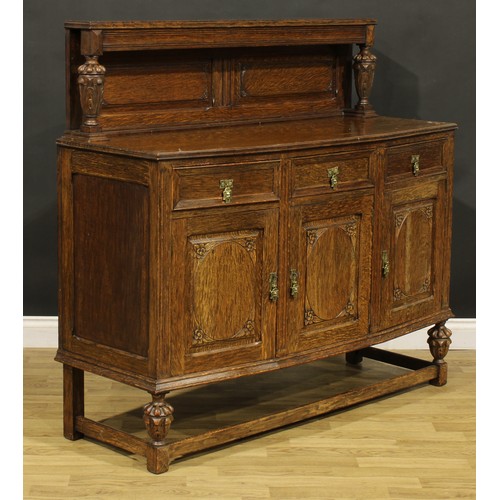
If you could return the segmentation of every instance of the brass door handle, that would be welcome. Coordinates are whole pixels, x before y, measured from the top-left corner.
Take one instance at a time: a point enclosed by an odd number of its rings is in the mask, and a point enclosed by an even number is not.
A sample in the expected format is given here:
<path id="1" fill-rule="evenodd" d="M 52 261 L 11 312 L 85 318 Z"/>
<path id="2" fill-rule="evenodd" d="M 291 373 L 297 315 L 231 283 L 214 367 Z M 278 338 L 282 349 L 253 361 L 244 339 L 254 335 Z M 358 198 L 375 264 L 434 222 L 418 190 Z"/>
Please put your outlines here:
<path id="1" fill-rule="evenodd" d="M 389 274 L 390 268 L 389 262 L 388 253 L 385 249 L 382 252 L 382 275 L 385 279 Z"/>
<path id="2" fill-rule="evenodd" d="M 278 282 L 278 278 L 277 273 L 273 272 L 271 274 L 270 272 L 269 283 L 269 297 L 272 302 L 276 302 L 278 299 L 279 295 Z"/>
<path id="3" fill-rule="evenodd" d="M 419 155 L 412 155 L 411 158 L 411 163 L 414 177 L 418 175 L 420 170 L 419 163 L 419 159 L 420 159 Z"/>
<path id="4" fill-rule="evenodd" d="M 225 203 L 229 203 L 231 202 L 232 194 L 233 183 L 233 179 L 223 179 L 222 181 L 221 179 L 219 185 L 222 190 L 222 201 Z"/>
<path id="5" fill-rule="evenodd" d="M 338 178 L 340 171 L 338 166 L 335 167 L 331 168 L 330 167 L 327 171 L 330 182 L 330 187 L 334 190 L 337 186 L 338 182 Z"/>
<path id="6" fill-rule="evenodd" d="M 298 296 L 298 289 L 299 285 L 298 284 L 298 273 L 295 269 L 291 269 L 290 272 L 290 293 L 293 298 L 297 298 Z"/>

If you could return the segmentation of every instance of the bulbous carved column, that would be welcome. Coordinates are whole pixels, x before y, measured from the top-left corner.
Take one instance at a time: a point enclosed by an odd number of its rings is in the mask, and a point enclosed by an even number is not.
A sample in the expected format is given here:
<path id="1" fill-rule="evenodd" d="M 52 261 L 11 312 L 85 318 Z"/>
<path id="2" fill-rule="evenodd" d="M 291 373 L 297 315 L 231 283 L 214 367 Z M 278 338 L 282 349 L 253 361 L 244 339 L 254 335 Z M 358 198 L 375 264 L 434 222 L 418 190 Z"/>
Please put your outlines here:
<path id="1" fill-rule="evenodd" d="M 447 354 L 451 343 L 451 336 L 452 332 L 445 325 L 445 321 L 436 323 L 436 325 L 428 330 L 428 339 L 427 341 L 433 358 L 433 362 L 439 367 L 438 377 L 431 382 L 431 384 L 441 386 L 446 384 L 447 380 L 447 364 L 444 360 L 444 358 Z"/>
<path id="2" fill-rule="evenodd" d="M 353 58 L 353 66 L 355 86 L 359 99 L 353 110 L 347 110 L 345 114 L 349 115 L 366 117 L 377 116 L 372 106 L 369 102 L 369 98 L 372 88 L 374 79 L 376 64 L 376 56 L 371 53 L 369 45 L 360 45 L 360 52 Z"/>
<path id="3" fill-rule="evenodd" d="M 165 394 L 160 394 L 158 395 L 152 395 L 153 401 L 145 405 L 143 409 L 143 419 L 148 433 L 152 440 L 152 445 L 159 446 L 165 444 L 165 440 L 173 419 L 173 407 L 166 403 L 165 398 Z"/>
<path id="4" fill-rule="evenodd" d="M 105 67 L 99 64 L 97 56 L 85 56 L 87 61 L 78 68 L 79 75 L 78 80 L 80 95 L 80 99 L 83 116 L 81 130 L 85 132 L 96 132 L 100 130 L 98 119 L 103 98 L 104 87 Z"/>

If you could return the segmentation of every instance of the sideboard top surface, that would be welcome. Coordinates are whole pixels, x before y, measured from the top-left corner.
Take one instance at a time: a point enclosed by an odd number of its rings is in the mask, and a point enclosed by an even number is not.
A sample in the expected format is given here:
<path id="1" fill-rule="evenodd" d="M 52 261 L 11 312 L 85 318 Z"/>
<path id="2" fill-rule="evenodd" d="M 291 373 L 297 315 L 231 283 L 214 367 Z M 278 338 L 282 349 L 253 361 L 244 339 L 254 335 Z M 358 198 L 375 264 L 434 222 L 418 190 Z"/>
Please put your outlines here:
<path id="1" fill-rule="evenodd" d="M 311 27 L 318 26 L 371 25 L 376 24 L 377 20 L 369 18 L 345 19 L 312 19 L 261 20 L 208 20 L 204 21 L 192 20 L 158 20 L 102 21 L 83 20 L 85 21 L 71 20 L 66 21 L 64 25 L 66 28 L 87 29 L 151 29 L 174 28 L 182 29 L 193 28 L 209 28 L 232 27 L 236 28 L 247 27 L 270 27 L 274 28 L 280 26 L 288 27 L 307 26 Z"/>
<path id="2" fill-rule="evenodd" d="M 348 117 L 330 117 L 311 119 L 294 120 L 286 122 L 273 122 L 187 129 L 179 129 L 155 132 L 109 135 L 104 139 L 97 137 L 93 139 L 69 133 L 59 139 L 58 144 L 66 146 L 79 147 L 99 151 L 161 160 L 179 157 L 208 156 L 236 153 L 268 152 L 329 146 L 363 142 L 382 141 L 389 138 L 414 136 L 421 134 L 446 131 L 455 129 L 457 124 L 379 116 L 368 120 Z"/>

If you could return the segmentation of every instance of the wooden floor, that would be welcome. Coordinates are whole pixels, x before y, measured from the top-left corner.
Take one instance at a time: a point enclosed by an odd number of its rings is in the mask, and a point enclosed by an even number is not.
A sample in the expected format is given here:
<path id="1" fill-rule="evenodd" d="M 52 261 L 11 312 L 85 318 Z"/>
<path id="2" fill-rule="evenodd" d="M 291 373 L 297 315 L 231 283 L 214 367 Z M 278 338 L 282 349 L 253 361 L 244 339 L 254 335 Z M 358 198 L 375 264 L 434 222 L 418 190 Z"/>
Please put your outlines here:
<path id="1" fill-rule="evenodd" d="M 54 349 L 26 349 L 24 369 L 24 499 L 180 499 L 187 498 L 229 500 L 280 498 L 291 499 L 440 499 L 475 498 L 475 351 L 451 351 L 448 355 L 449 383 L 441 388 L 425 385 L 369 403 L 174 462 L 167 473 L 157 476 L 147 473 L 145 459 L 84 439 L 70 443 L 62 437 L 62 365 L 53 361 Z M 366 359 L 361 368 L 346 366 L 342 358 L 327 360 L 270 374 L 172 393 L 168 400 L 173 406 L 175 419 L 170 435 L 174 437 L 190 435 L 212 427 L 234 423 L 299 404 L 303 404 L 347 389 L 397 374 L 404 370 Z M 86 415 L 139 435 L 145 435 L 141 418 L 143 404 L 149 401 L 147 393 L 92 375 L 86 375 Z M 412 351 L 408 354 L 430 359 L 427 351 Z"/>

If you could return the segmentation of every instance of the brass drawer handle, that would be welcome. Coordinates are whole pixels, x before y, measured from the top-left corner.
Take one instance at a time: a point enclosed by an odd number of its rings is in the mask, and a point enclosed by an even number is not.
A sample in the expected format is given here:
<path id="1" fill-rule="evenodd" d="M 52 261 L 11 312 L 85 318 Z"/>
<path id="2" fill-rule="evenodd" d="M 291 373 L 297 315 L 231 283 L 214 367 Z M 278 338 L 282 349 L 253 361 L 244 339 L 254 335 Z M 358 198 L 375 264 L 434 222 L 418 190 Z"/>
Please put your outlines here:
<path id="1" fill-rule="evenodd" d="M 291 269 L 290 272 L 290 293 L 293 298 L 297 298 L 298 296 L 298 289 L 299 285 L 298 284 L 298 273 L 295 269 Z"/>
<path id="2" fill-rule="evenodd" d="M 230 203 L 232 198 L 233 179 L 222 179 L 224 180 L 220 180 L 220 189 L 222 189 L 222 201 L 225 203 Z"/>
<path id="3" fill-rule="evenodd" d="M 389 274 L 390 268 L 389 262 L 388 253 L 385 249 L 382 252 L 382 275 L 385 279 Z"/>
<path id="4" fill-rule="evenodd" d="M 413 173 L 414 177 L 415 176 L 419 175 L 420 168 L 419 165 L 420 156 L 418 155 L 412 155 L 411 158 L 411 162 Z"/>
<path id="5" fill-rule="evenodd" d="M 269 285 L 269 297 L 272 302 L 276 302 L 277 301 L 279 296 L 278 283 L 278 278 L 277 273 L 273 272 L 271 274 L 270 272 Z"/>
<path id="6" fill-rule="evenodd" d="M 327 170 L 329 179 L 330 179 L 330 186 L 333 190 L 334 189 L 336 188 L 338 183 L 339 168 L 337 165 L 336 167 L 330 168 Z"/>

